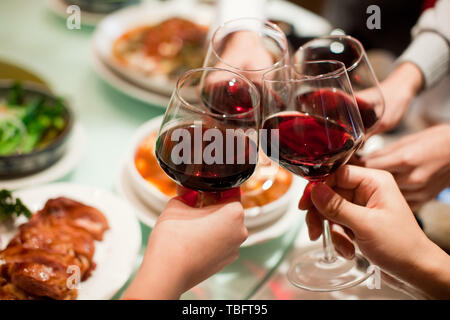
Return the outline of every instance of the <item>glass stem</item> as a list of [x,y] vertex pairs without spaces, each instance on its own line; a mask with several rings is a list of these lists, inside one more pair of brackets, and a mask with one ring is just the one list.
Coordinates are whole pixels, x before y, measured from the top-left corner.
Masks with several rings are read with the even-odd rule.
[[323,222],[323,234],[322,236],[323,240],[324,260],[325,263],[333,263],[336,259],[336,255],[334,249],[333,243],[332,243],[330,227],[328,219],[324,219]]
[[195,206],[196,208],[200,208],[204,207],[204,202],[205,196],[204,192],[200,191],[198,191],[197,196],[198,194],[197,202]]

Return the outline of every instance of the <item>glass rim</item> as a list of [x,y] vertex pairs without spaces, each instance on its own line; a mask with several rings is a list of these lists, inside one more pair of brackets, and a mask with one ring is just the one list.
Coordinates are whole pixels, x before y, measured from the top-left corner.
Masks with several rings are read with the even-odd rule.
[[[241,72],[257,73],[271,70],[278,67],[288,52],[288,43],[284,32],[275,24],[265,19],[254,18],[248,17],[243,18],[239,18],[228,21],[219,25],[214,32],[211,38],[211,42],[210,47],[213,53],[217,59],[228,67]],[[282,39],[284,47],[282,51],[281,57],[273,64],[269,67],[258,69],[240,69],[233,66],[226,62],[222,58],[218,53],[215,47],[215,41],[219,31],[226,26],[239,21],[256,21],[260,22],[265,26],[269,26],[277,32],[282,35]],[[241,30],[237,30],[232,32],[241,31],[245,31],[245,29]]]
[[310,40],[302,45],[297,51],[298,53],[304,47],[308,46],[307,45],[317,41],[329,39],[329,40],[338,39],[345,39],[354,43],[357,45],[360,51],[360,54],[358,58],[352,65],[348,67],[346,65],[347,72],[349,72],[353,70],[360,64],[362,59],[365,54],[365,50],[361,42],[357,39],[349,35],[327,35],[329,36],[324,36]]
[[[178,79],[175,86],[174,95],[181,103],[187,107],[192,111],[199,114],[207,115],[214,118],[219,119],[233,119],[248,115],[254,112],[259,112],[261,101],[260,93],[255,85],[248,79],[244,76],[234,71],[226,69],[213,67],[203,67],[201,68],[191,69],[183,73]],[[248,111],[242,113],[234,114],[230,114],[220,113],[222,114],[213,113],[194,105],[187,101],[182,96],[179,91],[183,82],[194,74],[200,72],[205,72],[208,71],[224,71],[232,74],[238,77],[249,85],[249,88],[255,92],[256,101],[252,105],[252,109]]]
[[[292,64],[286,65],[270,70],[263,74],[263,83],[270,83],[283,82],[287,83],[298,82],[302,82],[316,80],[323,80],[336,78],[346,74],[348,78],[347,70],[345,66],[342,62],[335,60],[313,60],[309,61],[306,61],[302,64]],[[290,69],[295,71],[295,66],[301,66],[304,64],[320,64],[322,63],[334,64],[340,66],[336,70],[314,76],[310,75],[305,75],[298,72],[296,73],[301,77],[297,79],[290,77],[287,79],[267,79],[267,75],[273,72],[277,72],[286,69]]]

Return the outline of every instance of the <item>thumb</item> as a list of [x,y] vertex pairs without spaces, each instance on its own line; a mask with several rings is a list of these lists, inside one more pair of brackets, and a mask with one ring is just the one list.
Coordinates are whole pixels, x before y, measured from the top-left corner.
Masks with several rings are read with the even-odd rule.
[[348,201],[334,191],[328,186],[322,183],[314,184],[311,194],[311,199],[316,209],[326,218],[335,222],[343,225],[353,230],[358,227],[362,218],[367,215],[366,208],[354,204]]

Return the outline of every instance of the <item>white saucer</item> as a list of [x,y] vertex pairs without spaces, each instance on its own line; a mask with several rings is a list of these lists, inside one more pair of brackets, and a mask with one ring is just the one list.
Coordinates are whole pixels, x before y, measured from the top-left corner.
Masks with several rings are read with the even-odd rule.
[[[92,275],[87,281],[81,282],[78,296],[78,300],[96,300],[111,299],[126,282],[134,270],[141,245],[141,233],[140,226],[135,214],[136,210],[129,203],[108,191],[81,185],[65,183],[55,183],[14,192],[14,196],[19,197],[33,213],[42,208],[48,199],[63,196],[94,207],[102,212],[107,219],[110,229],[105,232],[103,241],[96,241],[94,259],[97,266]],[[4,247],[10,238],[16,234],[17,228],[6,230],[0,225],[0,234]],[[16,226],[27,219],[18,219]]]
[[51,182],[63,177],[75,168],[83,155],[86,143],[86,137],[84,128],[80,123],[76,123],[73,128],[71,135],[67,144],[67,148],[65,154],[56,163],[45,169],[31,175],[15,179],[0,180],[0,189],[3,188],[13,190]]

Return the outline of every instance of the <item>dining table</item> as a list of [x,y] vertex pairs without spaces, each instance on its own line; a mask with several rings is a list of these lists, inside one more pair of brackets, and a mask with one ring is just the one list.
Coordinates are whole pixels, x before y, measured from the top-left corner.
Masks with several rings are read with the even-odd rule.
[[[57,181],[91,186],[117,193],[116,186],[119,169],[130,140],[137,128],[146,122],[164,113],[164,108],[150,101],[141,101],[117,90],[101,78],[95,71],[92,65],[91,41],[95,27],[82,25],[80,29],[69,29],[66,25],[66,20],[55,14],[49,8],[45,0],[1,0],[0,5],[0,61],[21,66],[37,75],[59,96],[63,97],[73,109],[76,119],[84,128],[86,135],[83,157],[76,167],[68,174]],[[295,287],[287,281],[286,272],[289,263],[298,250],[312,244],[307,238],[307,230],[304,221],[305,212],[298,211],[298,221],[279,237],[241,249],[239,259],[216,274],[184,294],[181,299],[216,299],[225,300],[258,299],[401,299],[410,297],[383,284],[380,289],[369,290],[366,282],[354,288],[332,293],[310,293]],[[136,259],[135,271],[137,270],[143,255],[152,229],[141,222],[142,244],[139,255]],[[128,281],[113,299],[119,299],[124,290],[133,278],[134,272]]]

